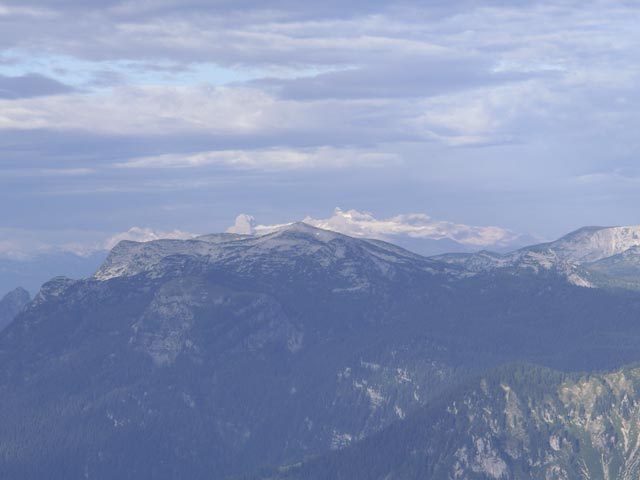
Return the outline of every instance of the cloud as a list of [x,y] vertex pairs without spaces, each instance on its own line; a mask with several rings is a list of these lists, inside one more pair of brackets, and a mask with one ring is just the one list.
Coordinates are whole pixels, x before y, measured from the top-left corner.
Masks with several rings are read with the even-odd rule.
[[[34,51],[47,48],[49,52],[94,60],[135,59],[165,59],[169,57],[185,62],[204,61],[227,65],[281,65],[286,63],[295,65],[351,63],[360,54],[371,55],[371,51],[413,49],[422,43],[416,39],[394,38],[390,33],[400,25],[387,12],[401,4],[390,5],[387,1],[374,0],[367,2],[306,2],[302,4],[290,1],[264,2],[253,1],[231,2],[179,2],[167,1],[145,2],[87,2],[70,1],[32,4],[39,7],[46,6],[53,14],[51,18],[22,18],[14,7],[9,8],[0,36],[2,43],[15,49],[30,49]],[[428,1],[421,8],[433,12]],[[65,23],[64,18],[74,18],[73,24]]]
[[[637,10],[626,4],[613,8],[595,2],[577,10],[573,3],[488,1],[482,2],[359,2],[355,5],[275,2],[267,9],[259,2],[110,2],[97,8],[74,1],[25,4],[34,8],[50,8],[62,15],[77,15],[85,20],[68,28],[57,18],[40,25],[19,28],[8,24],[7,35],[25,46],[15,45],[11,54],[28,65],[35,45],[47,44],[47,52],[84,60],[83,69],[93,61],[97,72],[118,69],[120,87],[90,95],[78,94],[1,106],[0,128],[78,130],[107,135],[165,135],[169,133],[245,136],[270,141],[272,147],[282,147],[305,134],[331,145],[340,131],[355,143],[397,141],[441,142],[451,146],[525,142],[538,129],[528,128],[533,121],[540,130],[584,132],[584,126],[563,121],[568,117],[591,121],[594,130],[606,121],[609,129],[615,124],[591,107],[596,89],[606,98],[633,95],[638,73],[633,66],[638,59],[631,40],[638,35],[630,19]],[[205,88],[217,74],[202,68],[198,85],[169,88],[152,84],[160,79],[158,69],[169,64],[176,73],[197,66],[226,67],[240,78],[225,88]],[[147,70],[147,86],[126,86],[127,68],[137,79],[141,68]],[[620,121],[637,111],[631,101],[623,110],[600,106]]]
[[33,17],[37,18],[50,17],[54,16],[54,12],[49,9],[40,7],[37,3],[32,7],[24,7],[25,2],[20,2],[13,6],[5,4],[0,4],[0,17]]
[[48,168],[36,169],[32,168],[16,169],[9,169],[7,168],[0,171],[0,178],[5,177],[11,178],[28,177],[50,177],[85,176],[96,172],[92,169],[86,168]]
[[277,169],[322,168],[336,168],[355,165],[370,166],[396,164],[401,161],[396,155],[380,152],[355,149],[340,149],[325,147],[312,149],[295,149],[241,150],[231,150],[200,152],[192,154],[171,154],[133,159],[115,166],[123,168],[151,169],[158,168],[196,168],[211,165],[226,165],[239,168],[254,169]]
[[256,222],[254,217],[250,215],[244,214],[239,214],[236,218],[233,226],[229,227],[226,231],[227,233],[231,233],[247,235],[254,235],[256,231]]
[[48,255],[64,253],[69,253],[81,257],[88,257],[98,252],[104,252],[110,250],[121,241],[126,240],[140,242],[145,242],[162,239],[190,239],[199,235],[175,229],[171,230],[159,230],[146,227],[132,227],[126,231],[106,236],[103,232],[93,231],[59,231],[52,235],[49,231],[49,241],[42,240],[45,232],[20,229],[0,228],[0,259],[9,259],[21,261],[29,261],[40,255]]
[[412,101],[361,100],[323,101],[312,102],[279,100],[271,94],[254,88],[193,86],[177,87],[118,87],[101,93],[64,95],[34,99],[0,100],[0,130],[21,131],[69,132],[75,136],[79,133],[97,136],[115,136],[148,139],[152,149],[158,140],[149,138],[170,135],[185,137],[205,136],[219,143],[228,143],[234,140],[245,147],[258,143],[276,148],[301,144],[312,146],[369,145],[402,140],[424,140],[425,136],[422,125],[417,128],[409,122],[418,118],[422,112],[421,106]]
[[0,259],[7,259],[23,261],[32,260],[39,255],[57,253],[71,253],[81,256],[86,256],[96,250],[93,234],[96,232],[76,231],[72,230],[66,231],[46,232],[39,230],[32,230],[1,227],[0,232]]
[[363,67],[328,72],[316,75],[290,79],[267,79],[255,80],[250,84],[274,91],[283,98],[308,100],[328,98],[339,99],[394,98],[429,97],[466,89],[519,81],[531,78],[533,74],[494,71],[492,64],[483,58],[461,55],[451,58],[452,52],[444,51],[435,55],[414,55],[409,58],[389,59]]
[[572,181],[579,185],[584,185],[594,189],[597,188],[613,189],[630,188],[636,188],[640,182],[640,170],[636,167],[631,167],[627,168],[618,168],[608,171],[597,171],[576,176]]
[[37,99],[26,99],[9,102],[0,100],[0,128],[11,129],[39,129],[88,131],[94,133],[132,135],[180,132],[206,131],[210,133],[250,133],[263,124],[264,111],[268,109],[273,100],[258,90],[174,87],[121,87],[104,93],[67,95]]
[[246,235],[265,235],[285,226],[290,225],[290,223],[277,224],[273,225],[258,225],[254,217],[246,214],[239,214],[236,218],[233,226],[229,227],[226,231],[228,233],[232,233]]
[[354,236],[392,240],[395,237],[403,237],[438,240],[449,239],[461,244],[476,247],[511,244],[518,239],[519,235],[506,229],[493,226],[471,226],[445,221],[434,220],[430,216],[421,213],[403,214],[386,219],[377,219],[373,215],[355,210],[344,211],[336,208],[333,216],[326,219],[315,219],[307,216],[303,221],[318,227],[337,231]]
[[35,252],[41,252],[49,250],[48,245],[41,242],[30,241],[27,245],[24,240],[10,239],[0,239],[0,259],[29,260]]
[[511,143],[524,140],[526,133],[519,129],[510,128],[514,123],[532,114],[546,102],[540,91],[539,85],[535,82],[513,85],[505,85],[457,94],[450,94],[424,100],[421,104],[423,108],[423,113],[412,121],[415,129],[423,129],[430,132],[433,139],[450,146],[462,146]]
[[[310,217],[306,217],[301,221],[319,228],[331,230],[355,237],[378,239],[393,242],[403,238],[431,240],[441,240],[448,239],[462,245],[477,249],[489,247],[504,247],[513,245],[523,236],[507,229],[494,226],[471,226],[447,221],[435,220],[423,213],[403,214],[384,219],[377,219],[372,214],[355,210],[343,210],[337,207],[332,216],[324,219],[317,219]],[[285,225],[259,225],[251,215],[241,214],[237,218],[234,226],[230,227],[227,231],[232,233],[253,234],[265,234],[275,230]]]
[[54,79],[48,78],[40,74],[32,73],[19,76],[12,76],[0,75],[0,99],[7,99],[28,98],[42,96],[63,94],[73,91],[72,88]]
[[[638,204],[630,182],[614,174],[606,179],[579,177],[595,172],[613,172],[636,159],[640,144],[632,126],[640,122],[638,5],[632,2],[460,0],[343,1],[173,0],[144,1],[4,0],[0,9],[0,83],[8,83],[0,99],[1,180],[0,216],[16,226],[54,226],[52,218],[103,228],[90,211],[108,211],[111,231],[142,224],[157,213],[159,193],[172,195],[171,201],[211,206],[290,218],[338,204],[389,211],[416,211],[416,205],[438,203],[440,215],[480,225],[495,222],[523,230],[531,228],[552,236],[579,222],[610,222],[602,207],[620,223],[635,221],[632,212],[615,206]],[[168,231],[183,220],[162,218],[154,224]]]

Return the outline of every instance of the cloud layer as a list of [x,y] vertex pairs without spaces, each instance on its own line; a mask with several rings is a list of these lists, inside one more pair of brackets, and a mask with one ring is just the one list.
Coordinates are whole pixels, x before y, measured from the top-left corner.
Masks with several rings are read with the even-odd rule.
[[[132,225],[157,225],[162,230],[203,231],[202,218],[211,218],[206,230],[223,229],[228,211],[251,211],[270,224],[340,204],[383,213],[391,224],[392,212],[430,210],[439,218],[460,218],[463,224],[501,224],[518,231],[536,231],[550,237],[584,224],[637,224],[638,189],[624,172],[635,167],[640,146],[634,126],[640,122],[638,4],[614,0],[572,1],[341,1],[155,1],[6,0],[0,3],[0,211],[7,228],[44,231],[63,230],[121,231]],[[438,233],[436,223],[418,217],[398,219],[413,235]],[[483,239],[479,232],[461,229],[455,238]]]
[[[460,245],[474,249],[494,247],[501,248],[512,246],[523,240],[523,236],[509,230],[494,226],[471,226],[445,221],[436,220],[423,213],[417,213],[397,215],[387,219],[378,219],[369,213],[336,208],[332,216],[324,219],[317,219],[307,216],[301,221],[319,228],[331,230],[355,237],[378,239],[393,242],[405,238],[431,240],[450,240]],[[272,225],[262,225],[257,223],[254,217],[246,214],[242,214],[237,217],[234,225],[226,230],[230,233],[249,234],[265,234],[281,228],[284,224]]]
[[[493,226],[472,226],[434,219],[424,213],[417,213],[397,215],[384,219],[379,219],[370,213],[336,208],[331,216],[326,218],[314,218],[306,215],[301,219],[292,218],[289,222],[274,224],[259,224],[252,215],[241,214],[236,217],[234,225],[227,228],[225,232],[249,235],[265,235],[296,221],[302,221],[319,228],[331,230],[355,237],[377,239],[402,244],[405,239],[436,241],[449,240],[446,246],[475,250],[483,248],[496,248],[503,249],[511,247],[531,239],[504,228]],[[201,230],[198,234],[175,229],[166,230],[135,226],[117,234],[106,235],[100,232],[89,232],[83,231],[59,233],[54,242],[47,243],[41,239],[41,232],[0,229],[0,259],[29,260],[43,254],[71,253],[82,257],[109,250],[122,241],[146,242],[162,239],[191,239],[203,234],[213,232]],[[74,237],[70,242],[68,236]]]

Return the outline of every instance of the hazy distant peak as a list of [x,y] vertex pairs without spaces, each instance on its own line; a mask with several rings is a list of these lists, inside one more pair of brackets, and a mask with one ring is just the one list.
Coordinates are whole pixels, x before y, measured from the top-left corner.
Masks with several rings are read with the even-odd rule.
[[28,291],[22,287],[18,287],[6,294],[3,298],[3,299],[10,298],[25,299],[29,299],[30,295]]
[[282,226],[280,226],[272,232],[264,235],[263,238],[270,238],[282,236],[297,236],[302,238],[307,237],[317,239],[315,240],[326,242],[340,237],[347,238],[347,236],[329,229],[319,228],[302,221],[300,222],[296,222]]
[[13,320],[25,307],[31,300],[29,292],[22,287],[18,287],[8,293],[0,299],[0,330],[2,330],[13,321]]

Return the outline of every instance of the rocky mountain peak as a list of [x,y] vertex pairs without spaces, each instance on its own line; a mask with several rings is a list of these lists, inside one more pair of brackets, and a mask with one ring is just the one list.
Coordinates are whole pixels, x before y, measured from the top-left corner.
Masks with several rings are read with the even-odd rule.
[[5,295],[0,301],[0,330],[4,329],[24,308],[31,300],[31,297],[28,291],[21,287],[18,287]]
[[640,226],[623,226],[619,227],[584,227],[546,245],[551,249],[563,260],[578,263],[592,262],[621,253],[633,247],[640,246]]

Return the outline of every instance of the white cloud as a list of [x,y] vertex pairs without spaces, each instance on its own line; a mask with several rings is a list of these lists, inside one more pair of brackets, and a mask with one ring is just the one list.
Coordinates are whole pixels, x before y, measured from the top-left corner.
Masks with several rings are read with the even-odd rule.
[[[264,197],[302,199],[296,210],[325,208],[321,194],[303,195],[316,186],[316,167],[391,163],[401,157],[402,167],[340,180],[341,171],[334,172],[336,197],[347,203],[393,189],[396,205],[412,205],[411,188],[426,188],[453,216],[466,209],[470,217],[489,204],[501,221],[524,228],[527,221],[550,236],[573,222],[594,223],[593,208],[568,208],[543,217],[537,213],[550,205],[607,204],[608,215],[619,215],[620,184],[632,190],[631,180],[618,176],[575,176],[608,170],[634,161],[640,148],[633,125],[640,121],[638,4],[626,1],[542,2],[329,2],[278,1],[268,6],[257,1],[215,2],[164,0],[152,2],[103,2],[0,0],[0,65],[5,76],[18,77],[35,72],[74,87],[73,92],[51,96],[0,101],[0,143],[4,144],[2,176],[17,179],[1,191],[3,205],[21,201],[26,220],[43,218],[42,209],[60,216],[85,207],[82,203],[30,202],[34,195],[111,195],[114,200],[129,191],[134,202],[150,193],[171,191],[179,202],[198,187],[211,203],[230,198],[229,191],[246,191],[243,210]],[[248,174],[241,169],[277,169],[284,188],[264,183],[258,171]],[[27,9],[47,3],[56,16],[37,18]],[[234,166],[208,178],[203,165]],[[292,201],[273,204],[285,213]],[[608,195],[595,197],[592,184]],[[494,83],[486,77],[507,78],[512,80]],[[487,149],[446,148],[490,145]],[[467,210],[464,203],[487,202]],[[427,220],[422,232],[436,228]],[[629,192],[627,205],[638,202]],[[503,206],[494,207],[498,194]],[[109,168],[118,161],[120,170]]]
[[495,245],[508,244],[517,239],[519,235],[503,228],[492,226],[471,226],[433,219],[429,216],[421,213],[403,214],[386,219],[378,219],[369,213],[365,213],[354,210],[345,211],[336,208],[333,216],[326,219],[315,219],[308,217],[303,220],[307,223],[322,228],[338,231],[349,235],[390,240],[396,237],[404,237],[439,240],[444,239],[449,239],[465,245],[480,247]]
[[[0,259],[25,260],[30,260],[39,255],[44,254],[66,252],[75,254],[81,256],[86,256],[96,250],[95,242],[92,237],[91,232],[63,231],[53,233],[49,232],[49,241],[42,240],[46,235],[41,231],[7,228],[0,228]],[[77,240],[70,242],[68,241],[70,236],[75,236]]]
[[[408,120],[419,117],[422,111],[414,102],[408,100],[356,99],[307,101],[285,100],[258,88],[193,86],[146,86],[142,87],[119,87],[95,93],[78,93],[0,101],[0,130],[32,130],[44,129],[76,135],[80,132],[98,135],[120,135],[131,138],[160,135],[217,137],[224,140],[242,139],[242,145],[270,145],[273,149],[292,150],[297,143],[338,149],[340,144],[379,144],[400,139],[419,139],[422,135],[421,129],[410,126]],[[176,158],[169,156],[156,162],[176,163]]]
[[60,95],[48,97],[0,101],[0,128],[69,130],[88,131],[93,133],[130,135],[197,132],[228,134],[250,133],[265,127],[265,117],[275,101],[260,90],[243,88],[177,87],[141,87],[120,87],[97,93]]
[[373,166],[399,163],[400,159],[397,155],[357,149],[342,149],[327,147],[310,149],[284,149],[278,148],[258,150],[228,150],[200,152],[191,154],[170,154],[132,159],[115,165],[124,168],[194,168],[209,165],[227,165],[242,168],[257,169],[284,168],[288,169],[328,167],[341,167],[351,165]]
[[285,226],[290,225],[290,223],[267,225],[258,225],[254,217],[246,214],[241,214],[236,217],[235,224],[226,230],[227,233],[233,233],[247,235],[265,235]]
[[4,5],[0,3],[0,17],[29,17],[50,18],[54,18],[56,15],[54,11],[48,9],[40,8],[18,7]]
[[422,102],[423,112],[414,122],[415,128],[423,128],[432,133],[434,139],[451,146],[466,146],[489,143],[508,143],[526,135],[513,125],[523,118],[531,118],[548,109],[558,99],[550,98],[544,82],[531,80],[514,84],[474,89],[474,90],[427,99]]
[[247,235],[251,235],[255,234],[256,221],[254,217],[250,215],[245,214],[241,214],[236,217],[234,225],[230,227],[226,230],[227,233],[231,233]]
[[[364,238],[373,238],[402,244],[402,239],[427,240],[450,239],[470,249],[477,249],[489,247],[507,247],[522,239],[520,235],[503,228],[492,226],[471,226],[433,219],[426,214],[418,213],[399,215],[384,219],[379,219],[368,213],[355,210],[343,210],[336,208],[332,216],[320,220],[308,216],[301,220],[315,227],[336,231],[350,236]],[[72,231],[60,231],[59,239],[50,243],[42,242],[42,232],[11,229],[0,229],[0,258],[9,258],[17,260],[29,260],[40,254],[45,254],[66,252],[85,257],[95,253],[110,250],[123,240],[145,242],[163,239],[191,239],[201,234],[177,230],[158,230],[146,227],[133,227],[126,231],[105,237],[102,232]],[[225,231],[232,233],[255,235],[265,235],[291,223],[265,225],[257,223],[253,216],[242,214],[235,219],[235,224]]]
[[[386,219],[377,219],[372,214],[355,210],[343,210],[337,207],[332,216],[324,219],[317,219],[310,217],[305,217],[302,221],[319,228],[336,231],[351,236],[384,240],[392,242],[396,239],[403,238],[438,240],[448,239],[472,248],[498,247],[509,246],[522,237],[518,233],[496,226],[472,226],[434,219],[423,213],[402,214]],[[251,215],[242,214],[237,217],[235,225],[227,230],[228,232],[248,234],[265,234],[275,230],[285,225],[259,225]]]
[[23,240],[9,239],[0,239],[0,258],[6,258],[18,260],[25,260],[31,258],[33,252],[39,252],[47,249],[47,245],[40,242],[30,241],[27,245]]
[[0,171],[0,177],[18,177],[68,177],[83,176],[95,173],[95,170],[90,168],[33,168],[29,169],[4,169]]

